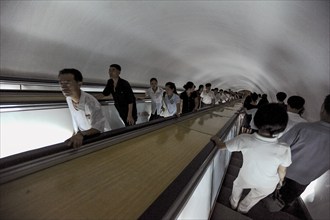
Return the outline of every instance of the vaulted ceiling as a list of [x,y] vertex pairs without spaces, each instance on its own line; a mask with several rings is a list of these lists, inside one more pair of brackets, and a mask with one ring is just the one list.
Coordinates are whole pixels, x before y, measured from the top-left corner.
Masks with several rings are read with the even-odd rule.
[[302,95],[306,100],[306,117],[312,120],[317,120],[320,107],[325,95],[330,92],[329,71],[329,1],[284,1],[277,1],[64,1],[1,1],[0,23],[1,27],[1,75],[35,78],[43,78],[56,79],[59,70],[66,67],[73,67],[81,70],[87,82],[105,82],[108,78],[107,70],[110,64],[117,63],[122,66],[121,77],[126,79],[134,85],[148,85],[150,77],[157,77],[160,84],[164,85],[167,81],[174,81],[180,88],[188,81],[192,81],[197,85],[211,82],[216,87],[235,90],[246,89],[260,93],[267,93],[272,101],[277,91],[284,91],[291,95]]

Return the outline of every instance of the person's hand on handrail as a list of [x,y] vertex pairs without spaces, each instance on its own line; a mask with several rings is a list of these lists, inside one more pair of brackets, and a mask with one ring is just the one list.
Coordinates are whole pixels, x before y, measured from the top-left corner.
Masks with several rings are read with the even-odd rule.
[[213,136],[212,138],[211,136],[211,140],[219,149],[223,149],[226,148],[226,144],[217,136]]

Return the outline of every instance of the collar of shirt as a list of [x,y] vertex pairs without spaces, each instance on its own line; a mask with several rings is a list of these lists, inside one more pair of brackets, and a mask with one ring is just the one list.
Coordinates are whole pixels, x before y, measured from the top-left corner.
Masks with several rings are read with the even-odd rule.
[[78,106],[76,107],[80,110],[84,110],[85,108],[85,101],[86,93],[84,91],[81,90],[80,89],[81,93]]
[[268,137],[264,137],[255,132],[254,134],[253,132],[254,137],[259,140],[267,142],[277,142],[278,140],[278,138],[276,137],[270,137],[272,138]]

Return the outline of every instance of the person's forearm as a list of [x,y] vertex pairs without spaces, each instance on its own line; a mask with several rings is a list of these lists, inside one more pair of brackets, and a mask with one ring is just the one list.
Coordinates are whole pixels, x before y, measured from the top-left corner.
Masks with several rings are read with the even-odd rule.
[[226,148],[226,144],[222,141],[221,141],[219,137],[215,136],[214,135],[211,139],[215,144],[218,148],[222,149]]
[[85,131],[81,131],[77,132],[80,133],[84,136],[89,136],[94,135],[100,133],[100,131],[94,128],[91,128],[91,129]]
[[286,168],[281,166],[279,166],[278,170],[278,174],[281,182],[283,182],[284,178],[286,174]]
[[177,107],[176,113],[174,114],[179,115],[181,110],[180,107],[180,103],[177,103],[176,107]]
[[133,104],[133,103],[129,104],[128,105],[128,116],[131,116],[132,118]]

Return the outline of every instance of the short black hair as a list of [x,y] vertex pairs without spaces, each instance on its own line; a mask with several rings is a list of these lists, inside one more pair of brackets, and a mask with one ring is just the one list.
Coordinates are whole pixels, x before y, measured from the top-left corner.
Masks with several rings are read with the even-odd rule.
[[156,78],[151,78],[150,80],[150,84],[153,80],[154,81],[158,82]]
[[59,71],[59,75],[66,74],[70,74],[74,75],[74,77],[75,81],[80,82],[84,81],[83,80],[83,77],[80,71],[76,69],[72,68],[67,68],[63,69]]
[[199,85],[198,90],[205,88],[204,87],[204,85]]
[[194,86],[193,82],[189,81],[182,87],[186,90],[193,88]]
[[257,101],[258,97],[258,94],[254,92],[254,93],[251,94],[251,98],[253,101]]
[[287,103],[291,108],[299,110],[299,109],[303,108],[305,103],[305,99],[299,96],[292,96],[288,99]]
[[254,122],[257,128],[260,130],[268,131],[271,135],[280,133],[280,132],[284,131],[287,125],[288,121],[288,115],[285,109],[283,106],[277,103],[269,103],[271,104],[266,104],[259,107],[256,113],[254,118]]
[[282,92],[278,92],[276,95],[277,100],[282,102],[286,99],[287,95],[286,93]]
[[121,71],[121,66],[118,64],[112,64],[109,66],[115,68],[119,71]]
[[206,82],[205,87],[211,87],[211,83],[207,83]]
[[325,99],[324,102],[324,108],[328,115],[330,115],[330,94],[328,94]]

